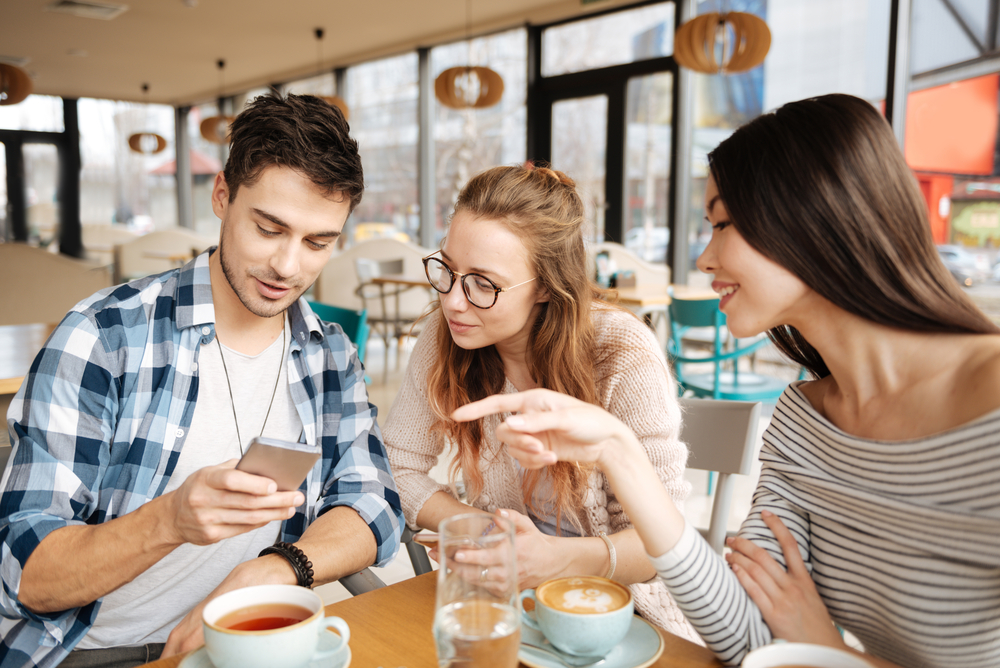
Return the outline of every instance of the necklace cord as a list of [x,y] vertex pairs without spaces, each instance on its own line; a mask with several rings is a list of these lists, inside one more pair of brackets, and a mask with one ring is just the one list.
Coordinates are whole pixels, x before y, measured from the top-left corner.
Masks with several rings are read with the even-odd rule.
[[[233,393],[223,350],[218,334],[216,332],[216,341],[218,345],[229,392],[238,441],[238,445],[242,456],[245,452],[240,432]],[[260,435],[261,437],[266,426],[276,393],[280,378],[281,369],[284,362],[284,353],[287,340],[285,328],[283,324],[282,331],[282,344],[281,353],[279,356],[279,366],[272,394],[261,430]]]

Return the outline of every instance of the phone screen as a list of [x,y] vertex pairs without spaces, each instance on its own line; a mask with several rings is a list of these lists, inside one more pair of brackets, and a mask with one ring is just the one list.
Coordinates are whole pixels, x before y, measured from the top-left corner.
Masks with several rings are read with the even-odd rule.
[[303,444],[266,438],[255,438],[250,445],[236,467],[239,470],[269,478],[275,481],[279,491],[294,491],[298,489],[320,456],[319,448]]

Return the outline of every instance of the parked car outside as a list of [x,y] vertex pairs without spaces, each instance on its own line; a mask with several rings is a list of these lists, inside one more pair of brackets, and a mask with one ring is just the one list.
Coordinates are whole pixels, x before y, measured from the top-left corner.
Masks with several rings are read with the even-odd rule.
[[976,283],[985,282],[990,276],[989,260],[984,253],[974,253],[961,246],[953,245],[938,245],[937,249],[943,263],[960,284],[969,287]]

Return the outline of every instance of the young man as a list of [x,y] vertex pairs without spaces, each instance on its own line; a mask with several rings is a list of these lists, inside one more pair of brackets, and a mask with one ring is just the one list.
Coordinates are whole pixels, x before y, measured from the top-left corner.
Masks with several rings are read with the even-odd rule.
[[[310,584],[292,549],[257,557],[278,540],[295,544],[312,563],[318,585],[395,557],[402,525],[401,506],[365,387],[363,369],[341,329],[320,322],[301,297],[327,262],[348,216],[361,199],[364,178],[356,144],[340,111],[313,96],[259,97],[232,123],[230,160],[215,181],[211,204],[222,222],[219,246],[195,258],[183,268],[99,292],[73,309],[53,333],[11,405],[8,420],[13,452],[0,499],[3,591],[0,595],[0,666],[133,666],[201,644],[200,610],[208,599],[233,588],[265,583]],[[234,469],[244,449],[258,435],[313,444],[323,453],[298,492],[277,492],[274,481]]]

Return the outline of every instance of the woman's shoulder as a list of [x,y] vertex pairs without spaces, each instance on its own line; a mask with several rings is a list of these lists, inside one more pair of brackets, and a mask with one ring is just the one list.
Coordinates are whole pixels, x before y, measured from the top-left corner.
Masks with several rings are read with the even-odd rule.
[[952,394],[956,402],[962,404],[970,414],[981,415],[1000,409],[1000,335],[976,335],[967,341],[964,358],[954,377]]
[[613,305],[600,302],[596,302],[590,311],[595,330],[596,340],[599,346],[613,343],[617,341],[633,346],[650,347],[659,349],[659,345],[652,331],[638,316],[627,310]]
[[608,304],[595,304],[592,315],[595,331],[596,365],[599,378],[622,371],[628,368],[645,367],[651,364],[661,372],[667,373],[667,365],[664,353],[653,331],[639,317],[628,311]]

